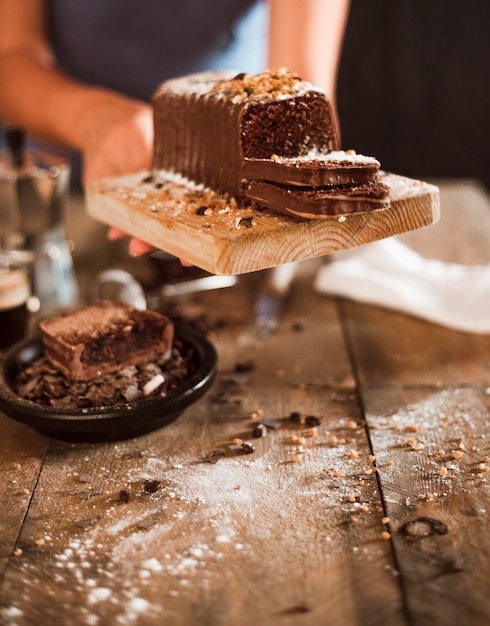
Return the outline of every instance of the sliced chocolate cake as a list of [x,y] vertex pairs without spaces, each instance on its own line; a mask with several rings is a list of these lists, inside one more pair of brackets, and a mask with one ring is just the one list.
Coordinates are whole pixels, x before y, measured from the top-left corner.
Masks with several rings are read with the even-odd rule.
[[51,317],[41,322],[40,326],[47,360],[68,378],[74,380],[89,380],[106,373],[147,362],[170,351],[173,343],[173,323],[166,317],[156,312],[136,309],[124,303],[106,301],[100,304],[90,306],[73,312]]
[[377,182],[380,165],[376,159],[340,150],[331,103],[323,91],[286,70],[267,71],[257,75],[238,74],[227,72],[204,72],[166,81],[156,91],[153,98],[155,135],[153,166],[154,173],[169,172],[241,200],[250,199],[268,208],[306,218],[310,218],[386,208],[389,204],[387,187]]
[[369,182],[359,185],[344,185],[315,187],[295,186],[291,187],[266,181],[254,180],[249,183],[248,196],[261,205],[298,217],[310,219],[316,219],[330,216],[385,209],[389,206],[389,187],[381,182]]
[[339,148],[330,103],[322,91],[303,81],[295,75],[285,72],[265,72],[255,76],[243,74],[237,76],[229,72],[205,72],[167,81],[160,86],[153,97],[155,138],[153,168],[172,171],[220,192],[228,193],[236,197],[243,196],[244,160],[248,158],[268,159],[274,154],[290,157],[304,155],[313,150],[324,153]]
[[273,155],[268,159],[245,159],[244,168],[244,177],[249,180],[262,180],[291,186],[296,185],[314,187],[345,185],[358,185],[376,181],[381,164],[373,157],[367,157],[350,151],[333,151],[326,154],[322,153],[311,152],[303,156],[289,157]]

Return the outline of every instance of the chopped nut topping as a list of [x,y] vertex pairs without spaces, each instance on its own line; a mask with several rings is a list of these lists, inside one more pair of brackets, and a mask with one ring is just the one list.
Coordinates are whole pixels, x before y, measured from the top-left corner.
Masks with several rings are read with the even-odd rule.
[[233,79],[221,82],[210,90],[211,92],[231,99],[235,102],[239,102],[251,98],[263,98],[267,96],[271,98],[276,98],[282,95],[291,95],[297,93],[300,86],[301,80],[299,76],[290,72],[284,68],[277,71],[265,71],[257,75],[252,75],[244,73],[237,75]]
[[421,430],[421,426],[418,424],[414,425],[409,425],[405,426],[405,431],[408,432],[418,432]]

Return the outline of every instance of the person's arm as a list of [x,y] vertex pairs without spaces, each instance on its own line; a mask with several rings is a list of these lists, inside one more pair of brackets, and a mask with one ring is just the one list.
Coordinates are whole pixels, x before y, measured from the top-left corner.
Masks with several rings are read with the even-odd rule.
[[268,63],[270,70],[285,67],[299,74],[301,78],[324,89],[332,102],[335,102],[337,72],[350,3],[349,0],[270,0],[269,54]]
[[0,118],[6,125],[22,128],[34,137],[60,143],[81,151],[84,157],[84,177],[86,181],[94,178],[144,169],[150,166],[153,139],[153,125],[151,107],[144,103],[127,98],[117,93],[78,82],[58,71],[45,31],[45,5],[43,0],[0,0]]

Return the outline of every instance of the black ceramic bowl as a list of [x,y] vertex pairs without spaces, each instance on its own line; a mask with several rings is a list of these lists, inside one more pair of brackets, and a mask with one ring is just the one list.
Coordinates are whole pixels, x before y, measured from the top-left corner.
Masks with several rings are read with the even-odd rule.
[[155,430],[173,421],[189,406],[203,396],[213,383],[216,374],[217,356],[213,346],[204,335],[192,328],[175,325],[175,336],[187,347],[191,347],[193,351],[192,363],[193,372],[178,389],[162,397],[157,395],[113,407],[94,407],[85,409],[49,407],[24,399],[17,395],[13,389],[13,381],[20,370],[29,365],[43,354],[43,344],[39,337],[17,344],[3,355],[0,370],[0,409],[11,418],[27,425],[45,435],[66,441],[87,442],[115,441],[138,436]]

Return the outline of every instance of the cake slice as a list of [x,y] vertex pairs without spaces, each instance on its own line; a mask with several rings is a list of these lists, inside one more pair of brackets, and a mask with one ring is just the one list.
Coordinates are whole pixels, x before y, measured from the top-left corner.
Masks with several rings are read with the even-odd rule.
[[325,93],[287,70],[268,71],[256,75],[242,74],[235,75],[227,71],[203,72],[169,80],[161,84],[153,96],[155,138],[153,160],[153,173],[157,179],[160,173],[171,173],[238,201],[252,200],[267,208],[306,219],[384,209],[389,206],[389,189],[377,179],[381,164],[374,158],[340,150],[332,107]]
[[340,185],[359,185],[376,180],[380,167],[379,161],[373,157],[361,155],[352,150],[344,151],[339,150],[326,153],[312,151],[302,156],[286,157],[274,154],[268,159],[246,158],[244,164],[243,173],[245,178],[249,180],[255,179],[278,183],[285,185],[295,185],[317,187]]
[[248,197],[256,201],[259,205],[291,215],[305,219],[317,219],[329,216],[336,216],[369,211],[386,209],[390,205],[389,194],[389,187],[380,181],[370,182],[359,185],[327,186],[321,187],[291,187],[266,181],[255,180],[249,182],[247,190]]
[[156,312],[136,309],[125,303],[107,301],[75,311],[51,317],[41,322],[40,326],[46,357],[55,367],[68,378],[74,380],[89,380],[110,372],[119,370],[129,366],[145,363],[171,351],[174,331],[173,323],[166,317]]

